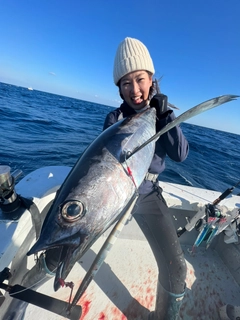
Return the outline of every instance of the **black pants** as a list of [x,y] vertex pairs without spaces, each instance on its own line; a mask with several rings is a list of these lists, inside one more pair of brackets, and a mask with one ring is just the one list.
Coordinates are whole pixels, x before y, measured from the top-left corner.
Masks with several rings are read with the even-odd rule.
[[180,294],[184,292],[186,275],[186,264],[173,221],[168,208],[162,194],[162,189],[156,184],[153,191],[146,195],[140,195],[132,212],[135,219],[146,237],[154,255],[159,269],[159,280],[164,289],[175,294]]

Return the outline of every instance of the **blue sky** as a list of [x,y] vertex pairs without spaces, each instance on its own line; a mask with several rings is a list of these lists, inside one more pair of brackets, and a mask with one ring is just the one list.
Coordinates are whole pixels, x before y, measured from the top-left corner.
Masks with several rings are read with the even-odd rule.
[[[177,106],[181,110],[174,112],[178,115],[199,103],[214,97],[225,94],[240,94],[240,0],[150,0],[96,0],[92,1],[54,0],[8,0],[0,2],[0,81],[25,87],[32,87],[36,89],[112,106],[118,106],[121,101],[116,87],[113,82],[112,72],[114,56],[119,43],[127,36],[139,39],[148,47],[154,63],[157,78],[163,77],[161,83],[161,91],[169,96],[169,101]],[[194,117],[188,122],[200,125],[240,134],[240,99]]]

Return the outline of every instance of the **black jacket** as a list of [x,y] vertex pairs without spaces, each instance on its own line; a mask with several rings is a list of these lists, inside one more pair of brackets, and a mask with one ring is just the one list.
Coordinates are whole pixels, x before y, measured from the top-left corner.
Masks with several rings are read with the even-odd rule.
[[[155,153],[153,159],[149,168],[149,172],[155,174],[159,174],[164,171],[165,167],[165,159],[167,154],[172,160],[177,162],[181,162],[185,160],[188,154],[189,147],[188,142],[182,132],[181,128],[178,125],[164,134],[157,140],[155,149]],[[124,102],[120,107],[110,112],[106,117],[103,129],[104,130],[121,119],[129,116],[135,114],[135,110],[130,107]],[[174,120],[175,116],[173,111],[169,110],[161,119],[156,121],[156,126],[157,132],[161,130],[166,124]],[[139,189],[139,194],[146,194],[152,191],[153,185],[151,181],[144,180]]]

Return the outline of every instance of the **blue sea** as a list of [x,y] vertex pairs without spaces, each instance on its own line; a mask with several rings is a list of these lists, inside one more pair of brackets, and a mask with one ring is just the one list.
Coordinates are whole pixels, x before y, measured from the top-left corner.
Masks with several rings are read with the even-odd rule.
[[[0,165],[10,165],[12,171],[19,169],[23,171],[24,176],[34,170],[44,166],[64,165],[72,167],[89,144],[101,133],[105,117],[112,109],[112,107],[63,96],[11,85],[0,82],[0,124],[1,129],[0,138],[1,147],[0,156]],[[180,126],[189,142],[190,150],[188,158],[182,163],[176,163],[167,158],[166,169],[159,178],[164,181],[214,190],[222,192],[236,184],[240,179],[240,136],[230,133],[185,123]],[[239,186],[234,189],[233,194],[240,193]]]

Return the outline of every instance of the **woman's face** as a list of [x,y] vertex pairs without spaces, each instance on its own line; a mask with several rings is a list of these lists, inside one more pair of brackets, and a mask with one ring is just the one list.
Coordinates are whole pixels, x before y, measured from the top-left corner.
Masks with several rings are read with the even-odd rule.
[[149,92],[150,88],[152,85],[152,76],[149,75],[149,73],[143,70],[139,70],[141,71],[135,71],[128,74],[121,78],[119,88],[125,102],[131,107],[136,110],[140,110],[146,106],[149,102],[148,100],[149,98]]

